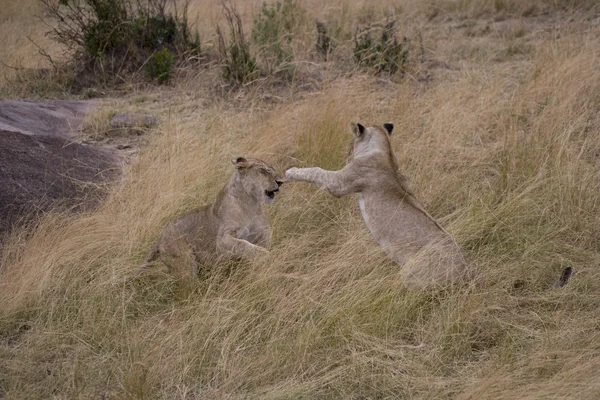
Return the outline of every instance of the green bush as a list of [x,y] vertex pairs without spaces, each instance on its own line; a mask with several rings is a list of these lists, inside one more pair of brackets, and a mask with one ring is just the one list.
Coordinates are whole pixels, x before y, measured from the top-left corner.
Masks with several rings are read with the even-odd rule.
[[140,13],[135,22],[135,36],[140,47],[144,47],[151,48],[168,44],[174,44],[177,38],[178,33],[178,25],[176,19],[170,15],[147,15],[144,13]]
[[[357,29],[355,36],[354,58],[359,66],[370,69],[374,69],[379,73],[387,73],[391,75],[395,74],[399,71],[404,71],[405,66],[408,56],[408,48],[409,42],[406,37],[400,42],[396,39],[395,24],[395,20],[390,20],[382,27],[378,27],[377,25],[369,26],[361,30]],[[373,32],[380,30],[379,40],[375,40],[372,36]]]
[[292,76],[293,68],[291,63],[294,59],[291,44],[294,30],[304,16],[304,11],[295,0],[286,0],[269,5],[264,3],[259,13],[254,19],[251,35],[252,42],[257,51],[257,56],[253,54],[249,41],[245,37],[241,20],[231,0],[221,0],[224,16],[229,29],[229,36],[226,38],[221,28],[217,25],[217,34],[223,71],[223,76],[226,81],[238,84],[250,82],[258,77],[277,73]]
[[176,60],[176,56],[171,51],[166,48],[164,48],[151,56],[146,66],[147,71],[152,78],[157,80],[161,84],[168,82],[172,76]]
[[242,84],[250,81],[256,78],[259,73],[256,60],[251,54],[249,44],[244,35],[242,21],[233,4],[224,0],[222,6],[226,21],[229,27],[229,42],[225,37],[219,26],[217,26],[217,34],[222,65],[222,72],[225,80],[236,84]]
[[57,21],[48,26],[54,26],[49,35],[67,48],[72,56],[71,60],[80,75],[88,72],[87,77],[96,77],[104,83],[115,82],[116,76],[121,78],[128,73],[134,74],[145,65],[149,76],[162,84],[171,77],[176,62],[185,58],[190,51],[199,51],[200,45],[198,35],[192,38],[187,20],[187,3],[181,15],[177,13],[176,0],[149,0],[145,2],[135,0],[39,0],[46,16]]
[[263,3],[260,13],[255,17],[252,32],[252,38],[259,50],[259,58],[263,65],[267,73],[271,73],[283,67],[288,66],[293,60],[293,52],[291,47],[291,43],[293,38],[293,30],[296,26],[303,15],[303,11],[296,0],[284,0],[283,3],[278,1],[270,5]]
[[[100,0],[98,1],[89,1],[89,5],[91,9],[91,15],[95,15],[95,18],[90,16],[89,22],[81,21],[79,27],[83,41],[84,54],[93,58],[100,57],[103,53],[119,47],[123,45],[130,34],[130,26],[122,23],[127,19],[128,11],[124,2],[120,0]],[[59,25],[58,30],[64,34],[69,34],[72,36],[64,37],[64,41],[73,41],[77,39],[77,32],[62,31],[63,28]],[[76,5],[66,0],[60,2],[67,7]],[[80,16],[73,13],[73,17]],[[69,21],[68,15],[66,21]]]
[[229,58],[224,67],[223,74],[224,78],[228,81],[233,81],[239,83],[243,83],[251,81],[253,78],[257,76],[257,66],[255,58],[250,53],[248,45],[247,47],[247,42],[234,42],[229,47],[228,54],[229,52]]

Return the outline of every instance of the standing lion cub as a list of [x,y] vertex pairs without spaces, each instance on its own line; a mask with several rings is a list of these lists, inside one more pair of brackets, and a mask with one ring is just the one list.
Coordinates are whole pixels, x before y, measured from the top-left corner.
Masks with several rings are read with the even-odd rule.
[[181,216],[167,224],[160,238],[153,247],[140,270],[146,268],[149,263],[159,259],[168,267],[170,271],[181,277],[198,275],[200,265],[209,265],[219,258],[251,260],[268,253],[267,248],[271,238],[271,228],[267,217],[262,208],[263,203],[271,204],[283,181],[279,174],[269,165],[262,160],[240,157],[233,160],[236,170],[213,202]]
[[285,174],[287,179],[314,183],[324,190],[337,197],[356,192],[364,221],[375,239],[389,256],[402,267],[402,274],[406,286],[416,288],[441,285],[462,280],[468,273],[470,268],[462,249],[425,209],[408,187],[405,177],[399,172],[396,158],[389,139],[394,125],[388,122],[381,127],[377,126],[365,127],[360,124],[351,124],[354,138],[346,166],[341,171],[327,171],[320,168],[289,168]]

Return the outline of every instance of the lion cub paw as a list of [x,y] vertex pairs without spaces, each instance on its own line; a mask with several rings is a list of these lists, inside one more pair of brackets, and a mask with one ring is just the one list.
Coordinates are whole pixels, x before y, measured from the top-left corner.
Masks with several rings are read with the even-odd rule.
[[299,168],[293,167],[294,168],[290,168],[285,171],[285,175],[286,179],[293,179],[291,180],[297,179],[298,175]]

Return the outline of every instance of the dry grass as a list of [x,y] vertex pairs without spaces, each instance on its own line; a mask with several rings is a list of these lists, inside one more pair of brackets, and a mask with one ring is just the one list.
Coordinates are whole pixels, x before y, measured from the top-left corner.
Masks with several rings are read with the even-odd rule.
[[[600,276],[598,157],[600,121],[600,29],[584,15],[572,13],[503,22],[494,19],[429,21],[427,10],[442,9],[404,1],[406,28],[422,31],[426,53],[399,84],[356,73],[324,82],[321,91],[289,96],[275,104],[260,102],[261,93],[244,94],[245,106],[218,100],[200,102],[208,93],[193,92],[202,85],[188,80],[170,89],[132,95],[111,103],[115,110],[131,105],[157,113],[165,122],[124,172],[123,180],[113,186],[105,203],[95,212],[83,215],[46,215],[32,230],[14,233],[0,261],[0,398],[162,398],[166,399],[459,398],[471,399],[554,398],[590,399],[600,397],[600,342],[597,337]],[[271,257],[229,269],[219,264],[207,281],[177,282],[159,272],[126,282],[168,219],[212,199],[232,170],[231,156],[259,156],[283,169],[291,165],[342,167],[350,138],[349,121],[396,122],[393,140],[400,164],[427,209],[453,233],[480,268],[481,284],[445,292],[409,292],[403,288],[398,267],[389,262],[364,226],[353,197],[336,199],[305,184],[287,184],[270,211],[275,232]],[[573,266],[576,274],[565,288],[552,287],[565,266]],[[444,2],[461,7],[452,12],[471,13],[476,2]],[[356,15],[367,6],[352,1],[348,15]],[[523,52],[506,50],[517,41]]]
[[41,9],[36,0],[15,1],[11,0],[0,0],[0,7],[2,11],[0,15],[0,53],[2,57],[0,65],[0,86],[4,84],[19,72],[13,68],[22,69],[30,69],[47,68],[51,66],[47,59],[39,54],[39,47],[43,48],[46,52],[56,57],[60,57],[60,47],[43,35],[47,29],[36,16],[41,16]]

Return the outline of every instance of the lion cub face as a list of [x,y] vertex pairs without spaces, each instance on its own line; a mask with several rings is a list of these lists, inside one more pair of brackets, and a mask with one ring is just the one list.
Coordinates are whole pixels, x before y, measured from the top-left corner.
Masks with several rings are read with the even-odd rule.
[[386,123],[382,127],[376,126],[365,127],[359,123],[351,124],[351,128],[354,138],[348,155],[347,162],[351,162],[355,158],[365,156],[378,152],[390,152],[392,148],[390,138],[394,126],[390,123]]
[[280,174],[275,171],[275,169],[260,159],[237,157],[233,162],[242,178],[241,181],[244,188],[247,193],[259,202],[263,202],[269,204],[273,202],[275,195],[284,181]]

